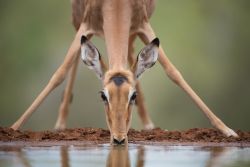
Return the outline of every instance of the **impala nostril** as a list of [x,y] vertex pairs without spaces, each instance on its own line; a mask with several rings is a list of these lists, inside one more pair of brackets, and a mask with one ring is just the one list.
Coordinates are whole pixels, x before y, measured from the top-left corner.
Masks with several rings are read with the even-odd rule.
[[125,138],[124,138],[120,140],[119,140],[115,138],[113,140],[113,144],[115,144],[120,145],[125,144]]

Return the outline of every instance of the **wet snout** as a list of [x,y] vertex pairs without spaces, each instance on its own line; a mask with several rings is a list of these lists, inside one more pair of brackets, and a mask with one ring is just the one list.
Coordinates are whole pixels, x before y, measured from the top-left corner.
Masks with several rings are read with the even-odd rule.
[[127,143],[127,135],[125,134],[121,134],[117,135],[113,135],[112,143],[115,145],[123,145]]

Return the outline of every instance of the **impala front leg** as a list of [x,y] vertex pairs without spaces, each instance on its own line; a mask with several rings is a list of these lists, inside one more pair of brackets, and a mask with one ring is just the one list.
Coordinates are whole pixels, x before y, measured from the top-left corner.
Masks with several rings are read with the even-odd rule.
[[57,70],[52,77],[47,85],[38,96],[31,105],[24,113],[11,127],[12,129],[16,130],[20,128],[25,122],[44,100],[51,92],[54,89],[62,83],[66,76],[66,75],[74,62],[77,56],[77,52],[80,50],[80,40],[82,35],[84,35],[88,36],[89,34],[84,24],[82,24],[78,30],[72,43],[62,64]]
[[[169,78],[186,92],[194,102],[202,111],[210,121],[213,126],[221,131],[224,135],[238,137],[238,136],[233,130],[229,128],[215,115],[201,99],[188,84],[184,79],[181,74],[176,68],[170,61],[167,57],[162,48],[161,46],[159,49],[159,57],[158,59],[161,65],[164,69]],[[148,43],[153,39],[155,38],[155,34],[149,23],[146,23],[142,30],[140,31],[140,35],[139,35],[143,42],[147,44]]]
[[[139,81],[137,81],[136,85],[137,95],[136,102],[138,113],[139,116],[143,124],[144,129],[153,129],[154,127],[154,125],[149,115],[145,105],[143,92],[140,85]],[[131,67],[135,62],[134,55],[134,46],[133,46],[136,36],[131,36],[129,40],[128,53],[128,61]]]
[[70,71],[68,82],[63,93],[61,104],[59,110],[59,112],[57,120],[55,125],[55,129],[58,130],[62,130],[66,128],[66,120],[69,112],[69,108],[70,104],[71,103],[73,98],[73,94],[72,92],[75,79],[78,65],[80,56],[80,53],[76,53],[78,54],[76,59],[71,68],[71,73]]

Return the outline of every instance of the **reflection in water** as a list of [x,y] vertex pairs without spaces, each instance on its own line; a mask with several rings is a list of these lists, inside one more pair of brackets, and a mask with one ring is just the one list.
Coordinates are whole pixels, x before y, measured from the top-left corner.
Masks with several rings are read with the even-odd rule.
[[[250,161],[249,156],[250,158],[250,152],[248,147],[248,152],[247,150],[245,155],[243,152],[244,152],[243,149],[242,149],[235,147],[214,147],[213,149],[209,148],[208,148],[210,152],[210,157],[207,163],[207,167],[227,166],[240,166],[238,167],[246,166],[250,167]],[[246,164],[243,163],[247,162],[246,163]]]
[[5,147],[0,145],[0,167],[9,167],[24,166],[22,167],[41,166],[51,167],[58,166],[64,167],[77,166],[100,167],[155,167],[175,166],[182,167],[180,166],[197,167],[218,167],[216,166],[225,167],[229,166],[250,167],[250,148],[228,147],[205,147],[171,146],[140,146],[131,144],[127,147],[123,146],[112,146],[106,145],[74,147],[75,146],[49,147],[24,147],[18,148],[13,146],[11,147]]
[[224,147],[214,147],[211,151],[209,160],[207,162],[206,167],[213,167],[218,166],[220,165],[216,163],[218,163],[218,159],[219,161],[223,155],[227,153],[225,152],[229,151]]
[[17,152],[17,160],[19,160],[19,163],[23,165],[25,167],[31,167],[30,163],[29,162],[25,157],[24,153],[20,150]]
[[140,146],[138,149],[137,164],[136,162],[137,166],[135,167],[143,167],[144,165],[144,153],[145,151],[143,146]]
[[130,167],[130,162],[129,158],[128,147],[126,146],[112,146],[107,160],[107,165],[105,166],[110,167]]
[[[129,156],[128,147],[126,146],[112,146],[107,160],[106,167],[130,167],[131,165],[130,159]],[[138,149],[137,159],[136,166],[137,167],[143,167],[144,165],[144,147],[140,146]]]
[[66,146],[62,146],[60,149],[61,163],[61,167],[70,167],[70,166],[69,163],[70,165],[69,158],[68,147]]

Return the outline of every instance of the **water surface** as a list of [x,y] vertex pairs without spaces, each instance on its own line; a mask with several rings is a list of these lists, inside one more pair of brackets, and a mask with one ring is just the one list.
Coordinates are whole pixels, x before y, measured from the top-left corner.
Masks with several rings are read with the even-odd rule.
[[17,148],[13,147],[7,148],[0,147],[0,167],[42,167],[117,167],[164,167],[168,166],[173,167],[250,167],[250,148],[230,147],[209,147],[187,146],[171,146],[139,145],[131,144],[127,147],[113,147],[108,144],[103,145],[79,146],[64,146],[42,147],[23,147]]

